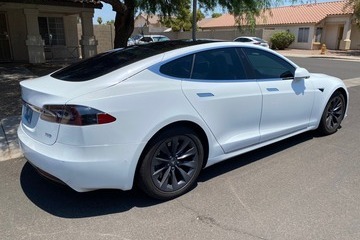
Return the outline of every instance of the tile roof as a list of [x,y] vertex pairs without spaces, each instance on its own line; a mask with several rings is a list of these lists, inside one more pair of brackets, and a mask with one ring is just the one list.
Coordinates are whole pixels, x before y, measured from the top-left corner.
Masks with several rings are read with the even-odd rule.
[[201,28],[202,26],[213,20],[213,18],[205,18],[197,22],[197,26]]
[[[328,16],[333,15],[337,15],[352,14],[354,10],[349,7],[345,7],[346,5],[346,1],[337,1],[335,2],[326,2],[322,3],[288,6],[274,8],[267,10],[258,17],[256,19],[256,25],[280,25],[297,24],[301,24],[318,23],[324,19]],[[214,19],[202,25],[201,28],[210,28],[227,27],[231,27],[236,26],[235,20],[233,15],[229,14],[225,14],[220,17]]]

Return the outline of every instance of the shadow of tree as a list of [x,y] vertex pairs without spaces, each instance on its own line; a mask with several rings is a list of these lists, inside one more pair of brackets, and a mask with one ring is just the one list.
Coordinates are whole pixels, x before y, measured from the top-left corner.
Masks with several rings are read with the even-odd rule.
[[0,119],[10,116],[17,116],[21,114],[21,91],[19,83],[23,80],[28,79],[34,78],[48,74],[66,65],[65,63],[48,64],[34,65],[30,64],[26,64],[2,63],[0,66],[0,82],[1,86],[0,91]]
[[0,151],[1,151],[3,155],[0,155],[0,159],[6,160],[8,159],[22,157],[23,155],[20,149],[19,143],[17,135],[17,130],[22,117],[19,116],[15,116],[11,117],[8,117],[0,121]]

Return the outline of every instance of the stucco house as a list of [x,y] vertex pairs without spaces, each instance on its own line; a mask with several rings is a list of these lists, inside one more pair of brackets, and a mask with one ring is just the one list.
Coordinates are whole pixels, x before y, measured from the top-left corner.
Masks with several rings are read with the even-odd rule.
[[[93,28],[93,20],[94,8],[101,8],[102,4],[96,0],[33,0],[29,1],[13,0],[0,0],[0,61],[24,61],[32,63],[43,63],[49,59],[56,59],[77,58],[81,57],[86,58],[97,54],[97,42],[94,35]],[[79,40],[77,23],[81,21],[82,29],[81,37]]]
[[[321,44],[325,43],[328,49],[339,49],[343,50],[354,49],[360,49],[360,31],[355,22],[353,15],[353,9],[345,5],[345,1],[338,1],[336,2],[329,2],[279,7],[266,11],[256,18],[256,29],[272,30],[274,31],[263,31],[270,33],[283,30],[292,32],[296,36],[294,43],[289,47],[301,49],[315,49],[319,48]],[[203,31],[217,31],[234,29],[238,27],[232,14],[225,14],[220,17],[212,19],[200,27]],[[268,41],[270,36],[266,35],[262,37]]]
[[160,17],[157,15],[140,13],[140,14],[137,15],[134,20],[134,27],[138,29],[146,27],[146,29],[147,27],[149,32],[161,32],[167,29],[167,27],[162,24],[161,21]]

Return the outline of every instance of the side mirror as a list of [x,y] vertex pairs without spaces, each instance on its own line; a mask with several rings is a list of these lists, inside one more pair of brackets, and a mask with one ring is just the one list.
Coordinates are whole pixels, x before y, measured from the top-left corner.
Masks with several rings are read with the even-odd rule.
[[304,68],[297,68],[295,71],[294,81],[295,80],[299,80],[301,79],[308,78],[310,77],[310,73]]

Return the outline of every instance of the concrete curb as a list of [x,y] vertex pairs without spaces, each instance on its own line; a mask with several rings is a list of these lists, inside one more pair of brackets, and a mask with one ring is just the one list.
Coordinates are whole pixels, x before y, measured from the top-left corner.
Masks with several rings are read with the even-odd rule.
[[308,55],[292,53],[285,53],[277,52],[279,53],[286,57],[293,57],[310,58],[321,58],[326,59],[341,60],[356,61],[360,61],[360,57],[345,56],[327,55]]
[[0,157],[0,161],[3,161],[21,157],[23,156],[18,140],[17,133],[17,129],[19,125],[21,118],[20,116],[15,116],[13,117],[9,117],[1,120],[0,125],[0,149],[1,153]]

